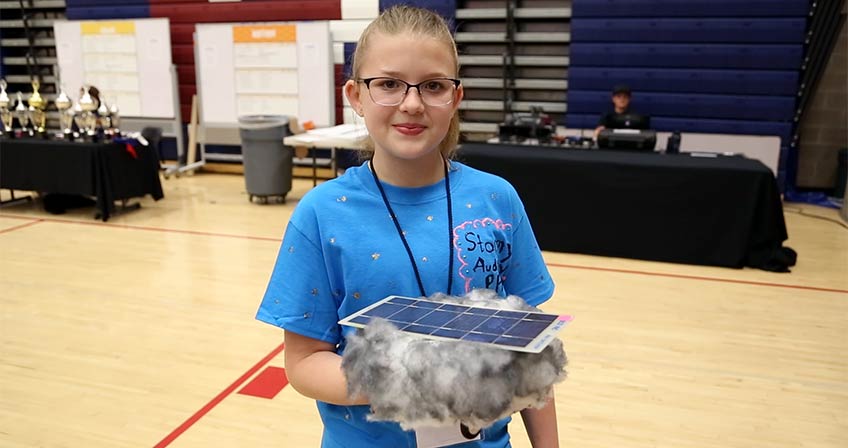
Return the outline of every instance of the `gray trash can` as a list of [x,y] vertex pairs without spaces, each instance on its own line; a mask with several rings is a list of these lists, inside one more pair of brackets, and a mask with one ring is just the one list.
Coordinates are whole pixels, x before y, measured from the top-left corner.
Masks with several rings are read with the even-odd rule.
[[287,117],[276,115],[252,115],[239,117],[240,132],[245,182],[250,201],[254,203],[254,198],[258,198],[261,203],[267,203],[269,197],[274,198],[279,202],[285,203],[285,197],[292,187],[293,148],[283,145],[283,138],[291,134]]

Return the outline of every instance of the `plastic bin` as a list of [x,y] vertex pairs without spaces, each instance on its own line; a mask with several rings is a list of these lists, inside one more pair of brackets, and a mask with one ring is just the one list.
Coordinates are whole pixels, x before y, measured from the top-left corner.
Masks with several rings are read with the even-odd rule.
[[254,203],[254,198],[258,198],[261,203],[268,203],[269,197],[275,198],[278,202],[285,203],[285,197],[292,187],[293,148],[283,145],[283,137],[291,135],[288,117],[273,115],[252,115],[239,117],[240,132],[245,181],[249,200]]

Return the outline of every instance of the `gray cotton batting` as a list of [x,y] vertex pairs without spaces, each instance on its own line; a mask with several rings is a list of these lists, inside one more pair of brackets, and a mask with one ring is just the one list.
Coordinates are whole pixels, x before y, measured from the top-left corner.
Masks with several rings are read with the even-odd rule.
[[[463,424],[474,431],[489,426],[498,420],[528,407],[542,408],[552,395],[553,385],[565,379],[567,358],[561,341],[556,338],[539,354],[511,351],[471,342],[432,340],[402,332],[385,319],[375,319],[365,328],[348,337],[342,364],[350,396],[367,396],[371,405],[370,420],[395,421],[407,430],[428,426],[443,426]],[[431,300],[467,305],[523,311],[540,311],[516,296],[501,298],[492,291],[476,290],[464,297],[455,297],[439,294],[431,296]]]

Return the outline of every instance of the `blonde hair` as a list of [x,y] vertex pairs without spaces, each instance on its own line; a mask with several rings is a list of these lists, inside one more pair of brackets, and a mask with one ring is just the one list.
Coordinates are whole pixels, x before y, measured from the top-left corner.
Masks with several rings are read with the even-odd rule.
[[[445,20],[439,15],[429,10],[405,5],[398,5],[384,11],[372,22],[365,28],[358,41],[353,57],[351,79],[355,81],[359,78],[362,61],[369,46],[370,39],[375,32],[387,35],[396,35],[407,33],[422,37],[434,39],[445,44],[449,49],[454,65],[455,76],[459,75],[459,62],[456,44]],[[458,111],[452,118],[447,133],[438,148],[445,158],[450,158],[456,150],[460,134],[459,117]],[[369,140],[365,151],[369,156],[373,151],[373,141]]]

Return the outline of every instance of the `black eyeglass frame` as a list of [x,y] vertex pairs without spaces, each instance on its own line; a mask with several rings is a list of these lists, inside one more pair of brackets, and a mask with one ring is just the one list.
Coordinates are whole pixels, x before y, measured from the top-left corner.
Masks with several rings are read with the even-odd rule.
[[[410,89],[415,87],[423,102],[423,97],[421,93],[420,86],[429,82],[439,80],[447,80],[453,82],[454,86],[454,94],[461,84],[461,80],[453,78],[444,77],[432,78],[423,81],[417,84],[411,84],[401,79],[390,77],[371,77],[358,79],[355,81],[364,83],[369,92],[369,96],[376,104],[388,107],[396,106],[403,103]],[[400,82],[406,85],[406,89],[400,100],[394,104],[383,104],[378,102],[371,96],[370,83],[379,79],[392,80]],[[432,105],[425,103],[426,104],[433,107],[447,106],[454,102],[453,96],[451,101],[440,105]]]

